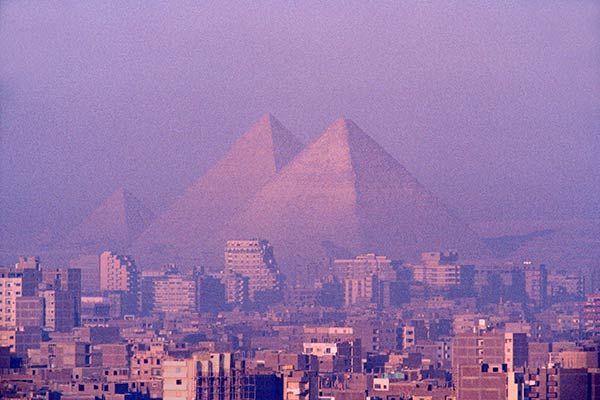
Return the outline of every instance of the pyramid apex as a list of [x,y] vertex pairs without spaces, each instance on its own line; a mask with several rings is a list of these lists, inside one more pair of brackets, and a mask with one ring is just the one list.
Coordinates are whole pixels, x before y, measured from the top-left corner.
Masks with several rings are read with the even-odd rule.
[[270,119],[268,120],[276,119],[274,115],[270,112],[268,111],[263,114],[262,114],[261,118]]
[[344,115],[342,115],[333,122],[330,126],[333,127],[338,127],[344,129],[344,130],[355,129],[357,128],[360,129],[356,123],[350,118]]
[[120,186],[113,192],[113,195],[120,195],[124,196],[132,194],[125,188],[126,187]]
[[330,124],[325,130],[322,136],[329,136],[333,135],[343,139],[344,140],[349,142],[351,139],[355,139],[363,137],[368,136],[353,120],[343,115]]
[[282,131],[287,131],[284,125],[270,112],[266,112],[259,117],[252,125],[251,127],[242,137],[248,134],[255,132],[259,132],[266,133],[272,135],[278,133]]
[[268,125],[271,129],[273,125],[274,124],[281,124],[277,118],[270,112],[266,112],[260,116],[256,122],[257,125]]
[[112,193],[105,201],[110,202],[111,200],[114,201],[118,201],[124,206],[125,206],[127,202],[133,200],[137,200],[137,197],[124,187],[120,186],[115,190]]

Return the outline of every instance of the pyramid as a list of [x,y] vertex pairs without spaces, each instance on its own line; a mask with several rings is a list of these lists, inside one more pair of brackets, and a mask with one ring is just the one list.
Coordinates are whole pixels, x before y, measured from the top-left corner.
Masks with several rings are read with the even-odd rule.
[[67,237],[63,244],[73,249],[86,250],[121,249],[126,248],[150,223],[154,218],[154,214],[147,208],[133,195],[121,187],[109,197],[77,226]]
[[397,161],[353,122],[343,118],[336,121],[315,141],[309,145],[254,197],[247,207],[225,227],[222,237],[260,237],[269,239],[273,244],[280,264],[302,265],[324,256],[326,247],[346,250],[354,254],[372,252],[402,259],[417,259],[422,251],[454,249],[470,257],[487,252],[485,246],[467,226],[454,216]]
[[215,241],[215,233],[226,223],[284,166],[302,149],[303,145],[271,114],[265,114],[245,133],[236,141],[226,155],[203,176],[190,186],[140,237],[135,244],[136,252],[152,256],[148,260],[155,260],[162,255],[173,261],[194,261],[208,263],[222,263],[223,247]]

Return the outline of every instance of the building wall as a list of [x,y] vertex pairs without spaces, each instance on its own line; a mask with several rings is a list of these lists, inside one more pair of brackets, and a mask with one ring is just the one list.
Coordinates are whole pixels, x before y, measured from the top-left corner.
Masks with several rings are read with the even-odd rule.
[[192,359],[186,360],[165,360],[162,364],[163,388],[163,400],[195,400],[196,396],[195,380],[196,372],[196,361]]
[[228,302],[235,300],[244,289],[240,289],[240,285],[243,284],[243,279],[247,279],[247,284],[248,300],[254,302],[258,293],[268,291],[279,290],[279,281],[277,268],[273,254],[273,250],[268,241],[256,239],[251,240],[231,240],[227,242],[225,249],[225,277]]
[[112,252],[103,252],[100,257],[100,288],[104,291],[119,292],[123,293],[120,314],[134,314],[139,312],[140,295],[140,272],[134,260],[130,256],[122,255],[118,255]]
[[8,268],[0,269],[0,327],[17,327],[17,321],[16,300],[23,295],[23,273],[10,271]]

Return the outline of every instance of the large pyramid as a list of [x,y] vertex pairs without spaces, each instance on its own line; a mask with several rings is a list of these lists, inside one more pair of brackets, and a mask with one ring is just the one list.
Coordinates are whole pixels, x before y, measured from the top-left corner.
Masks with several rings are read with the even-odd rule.
[[190,261],[217,263],[222,262],[223,248],[215,238],[215,233],[236,214],[242,209],[247,202],[295,156],[299,153],[304,145],[270,114],[265,114],[252,127],[237,140],[226,155],[203,176],[189,187],[182,196],[145,231],[136,242],[135,247],[136,253],[145,254],[153,263],[157,260]]
[[147,208],[133,195],[125,189],[121,188],[116,191],[88,216],[67,236],[62,245],[74,250],[80,251],[84,250],[97,251],[108,249],[123,249],[130,245],[139,234],[146,229],[154,218],[154,214]]
[[475,233],[455,217],[398,162],[354,123],[343,118],[336,121],[315,141],[309,145],[254,197],[245,210],[228,224],[222,237],[266,237],[274,244],[278,258],[291,266],[303,265],[324,256],[327,248],[346,249],[349,253],[374,252],[396,258],[416,259],[422,251],[455,249],[469,257],[488,252]]

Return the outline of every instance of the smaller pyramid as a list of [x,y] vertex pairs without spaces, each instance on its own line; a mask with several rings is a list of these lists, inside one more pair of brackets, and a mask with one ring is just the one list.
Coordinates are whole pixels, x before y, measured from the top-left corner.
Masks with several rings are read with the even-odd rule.
[[121,249],[125,248],[147,228],[154,218],[153,212],[143,205],[141,201],[124,188],[120,188],[110,196],[97,208],[90,214],[72,231],[68,235],[63,244],[72,249],[83,250]]
[[246,203],[292,159],[304,148],[301,142],[271,114],[267,113],[257,120],[245,133],[241,135],[224,156],[204,175],[187,188],[183,194],[141,234],[135,242],[133,253],[147,257],[149,263],[156,262],[163,257],[164,261],[216,263],[222,263],[223,245],[215,240],[215,233],[244,207]]

